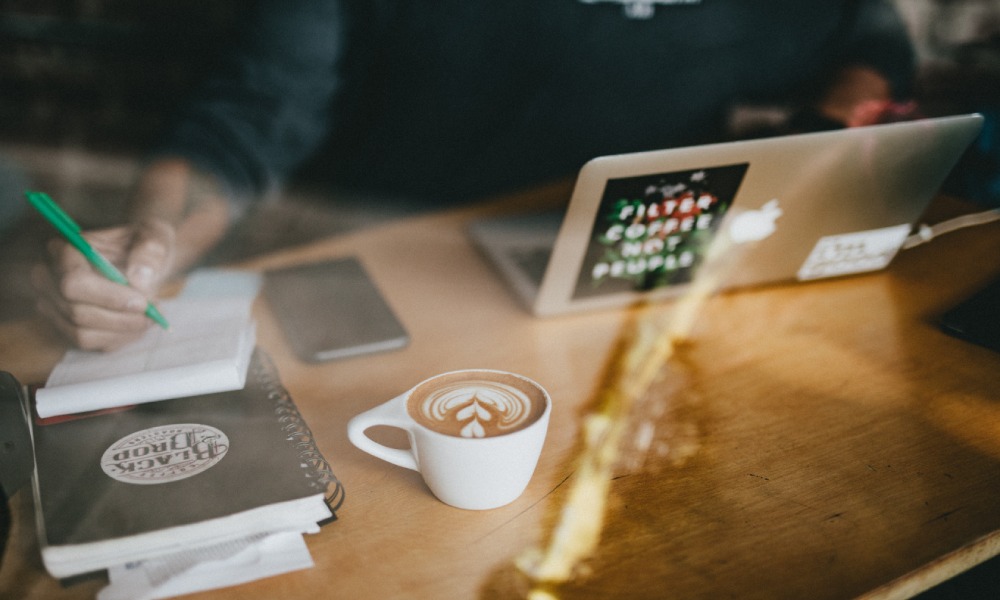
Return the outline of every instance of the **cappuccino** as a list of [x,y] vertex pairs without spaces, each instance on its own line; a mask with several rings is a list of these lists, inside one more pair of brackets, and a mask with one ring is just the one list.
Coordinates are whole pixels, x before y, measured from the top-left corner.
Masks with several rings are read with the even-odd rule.
[[433,431],[451,436],[466,438],[482,438],[499,436],[521,430],[538,420],[545,411],[546,403],[544,392],[531,382],[509,373],[482,370],[451,373],[434,378],[416,387],[409,395],[408,412],[417,423]]
[[[348,424],[348,438],[358,448],[392,464],[419,472],[432,492],[445,503],[459,508],[479,510],[494,508],[512,502],[524,492],[537,464],[546,435],[551,409],[550,395],[535,382],[516,374],[486,369],[473,369],[446,373],[430,378],[403,393],[352,418]],[[377,425],[402,429],[409,434],[410,448],[394,448],[382,445],[366,435],[366,430]]]

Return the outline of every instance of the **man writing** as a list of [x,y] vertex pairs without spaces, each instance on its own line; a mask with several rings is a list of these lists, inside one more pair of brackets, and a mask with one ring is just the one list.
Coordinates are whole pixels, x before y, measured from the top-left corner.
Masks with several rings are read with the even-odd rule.
[[438,203],[475,199],[570,176],[587,160],[599,155],[699,144],[724,139],[727,112],[740,103],[767,103],[794,107],[822,126],[848,126],[871,121],[870,108],[906,98],[914,59],[903,25],[887,0],[749,3],[723,0],[660,4],[632,19],[616,3],[569,0],[511,0],[503,3],[460,0],[303,0],[293,3],[261,2],[248,12],[242,35],[224,69],[193,98],[151,157],[135,188],[126,225],[86,234],[96,249],[125,269],[130,288],[104,280],[62,243],[52,242],[49,259],[32,273],[42,313],[78,347],[108,350],[139,336],[149,324],[142,311],[164,281],[197,263],[218,242],[250,202],[273,194],[300,167],[316,154],[330,158],[326,168],[331,188],[365,192],[374,198],[404,196]]

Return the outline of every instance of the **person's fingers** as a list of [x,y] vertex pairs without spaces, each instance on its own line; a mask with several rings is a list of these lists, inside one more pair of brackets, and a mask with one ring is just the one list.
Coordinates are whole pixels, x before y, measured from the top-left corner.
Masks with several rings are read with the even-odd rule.
[[108,279],[94,269],[82,254],[63,240],[53,240],[48,247],[48,260],[34,268],[31,275],[32,285],[38,293],[37,310],[74,345],[87,350],[109,350],[119,347],[141,335],[152,324],[145,314],[148,303],[171,270],[174,255],[175,235],[173,227],[164,221],[151,220],[139,224],[83,233],[93,248],[112,263],[119,266],[130,283],[125,285]]
[[78,261],[79,253],[64,243],[61,249],[57,249],[61,254],[49,269],[42,268],[33,273],[33,283],[40,292],[53,300],[53,304],[62,309],[75,305],[98,307],[110,311],[129,313],[143,313],[148,299],[142,292],[131,287],[111,281],[94,270],[86,260]]
[[856,127],[914,120],[923,117],[917,103],[912,101],[906,102],[878,101],[866,101],[856,105],[847,122],[847,127]]
[[[142,315],[110,312],[96,307],[85,307],[75,306],[70,310],[60,309],[47,297],[40,297],[37,306],[38,310],[58,332],[76,347],[86,350],[108,351],[116,349],[141,336],[149,326],[149,320]],[[87,326],[92,323],[96,326]]]
[[[49,245],[49,262],[37,264],[31,271],[31,284],[38,294],[37,309],[60,333],[76,346],[89,350],[108,350],[116,348],[136,338],[150,326],[144,313],[147,302],[146,296],[140,291],[109,280],[96,272],[80,253],[64,242],[58,241]],[[104,250],[112,253],[114,244],[106,245],[107,238],[103,238]]]
[[47,259],[46,263],[54,273],[61,273],[79,269],[90,269],[88,261],[80,252],[75,250],[70,244],[60,238],[52,238],[46,243]]
[[126,275],[132,286],[142,291],[151,298],[159,286],[169,274],[173,264],[175,244],[175,229],[164,221],[148,220],[138,226],[126,259]]
[[67,322],[85,327],[108,328],[115,330],[132,331],[143,316],[147,302],[144,295],[137,291],[82,270],[74,270],[56,280],[50,270],[43,265],[37,265],[31,272],[31,282],[38,294],[38,298],[58,313]]

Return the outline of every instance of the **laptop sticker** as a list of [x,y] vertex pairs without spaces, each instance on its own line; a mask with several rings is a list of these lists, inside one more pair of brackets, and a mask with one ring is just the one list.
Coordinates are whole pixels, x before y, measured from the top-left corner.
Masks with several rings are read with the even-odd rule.
[[732,218],[728,230],[729,238],[736,244],[759,241],[765,239],[774,233],[777,228],[776,220],[783,214],[777,199],[771,199],[759,209],[745,211]]
[[882,269],[889,264],[909,234],[911,227],[907,224],[848,234],[821,237],[796,275],[800,281],[867,272]]
[[609,179],[602,196],[588,246],[573,295],[574,299],[631,291],[640,291],[690,282],[724,216],[734,199],[749,165],[743,163],[715,167],[614,179]]

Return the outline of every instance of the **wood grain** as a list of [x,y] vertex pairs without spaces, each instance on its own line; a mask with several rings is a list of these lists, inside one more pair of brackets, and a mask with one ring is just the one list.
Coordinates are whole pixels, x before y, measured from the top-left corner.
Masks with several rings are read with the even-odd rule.
[[[664,372],[635,417],[652,441],[648,451],[630,453],[614,475],[607,523],[598,553],[575,581],[556,590],[560,598],[905,598],[1000,552],[1000,354],[942,335],[934,323],[939,314],[1000,272],[1000,223],[955,233],[903,253],[886,272],[800,285],[781,285],[724,294],[709,300],[690,340]],[[529,317],[464,235],[469,218],[554,201],[547,193],[416,218],[277,253],[244,265],[257,269],[348,254],[358,254],[412,335],[412,344],[403,351],[318,365],[296,361],[263,301],[256,306],[260,344],[274,357],[282,377],[348,494],[338,520],[307,540],[317,566],[313,569],[193,597],[216,598],[514,598],[524,594],[526,582],[511,565],[512,558],[546,539],[572,476],[580,414],[589,406],[626,311],[606,311],[541,320]],[[548,388],[555,402],[550,431],[536,475],[523,497],[507,507],[484,512],[459,511],[436,500],[416,475],[355,450],[346,437],[348,418],[395,395],[429,375],[470,366],[520,371]],[[42,571],[33,536],[30,501],[23,492],[14,498],[15,528],[0,573],[0,596],[7,598],[89,598],[102,585],[95,581],[62,588]],[[42,381],[63,348],[40,324],[26,321],[0,325],[0,365],[26,382]],[[972,209],[942,198],[931,215],[936,218]]]

